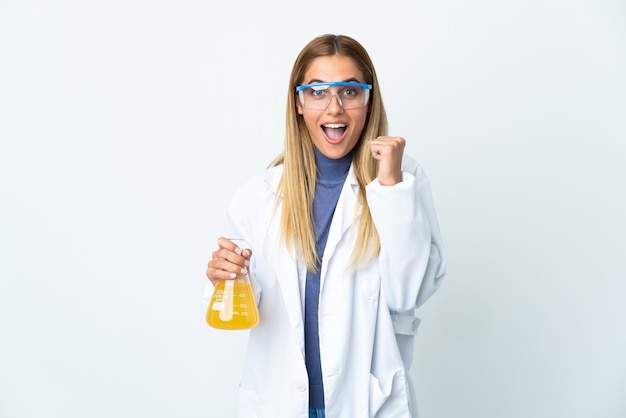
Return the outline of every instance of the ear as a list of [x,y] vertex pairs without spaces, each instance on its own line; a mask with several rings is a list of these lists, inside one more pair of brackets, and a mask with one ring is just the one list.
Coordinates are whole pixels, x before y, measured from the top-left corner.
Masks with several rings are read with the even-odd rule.
[[303,115],[303,108],[300,102],[299,97],[299,93],[297,92],[293,93],[295,94],[294,98],[298,114],[301,115]]

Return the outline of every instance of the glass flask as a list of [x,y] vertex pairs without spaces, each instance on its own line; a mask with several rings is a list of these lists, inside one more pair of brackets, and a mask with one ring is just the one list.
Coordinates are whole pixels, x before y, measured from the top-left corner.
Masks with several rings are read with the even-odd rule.
[[[241,330],[253,328],[259,322],[259,314],[254,297],[249,275],[241,275],[234,279],[218,280],[209,303],[206,315],[206,322],[213,328],[229,330]],[[248,248],[242,240],[229,239],[242,249]]]

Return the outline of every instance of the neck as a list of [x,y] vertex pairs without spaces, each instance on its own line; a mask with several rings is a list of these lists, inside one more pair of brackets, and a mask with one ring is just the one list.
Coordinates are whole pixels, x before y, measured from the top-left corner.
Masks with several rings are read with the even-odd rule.
[[314,148],[315,153],[315,157],[319,179],[328,179],[345,178],[346,173],[348,172],[352,161],[352,151],[343,157],[336,159],[329,158],[324,155],[316,148]]

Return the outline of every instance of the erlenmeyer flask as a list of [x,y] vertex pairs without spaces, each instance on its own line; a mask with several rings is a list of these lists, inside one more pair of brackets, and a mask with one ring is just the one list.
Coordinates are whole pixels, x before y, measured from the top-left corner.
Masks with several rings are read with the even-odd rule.
[[[249,275],[247,274],[231,280],[219,280],[216,284],[206,314],[206,321],[212,327],[220,329],[233,330],[240,330],[252,328],[257,325],[259,319],[259,315],[251,285]],[[248,248],[243,240],[229,239],[242,249]]]

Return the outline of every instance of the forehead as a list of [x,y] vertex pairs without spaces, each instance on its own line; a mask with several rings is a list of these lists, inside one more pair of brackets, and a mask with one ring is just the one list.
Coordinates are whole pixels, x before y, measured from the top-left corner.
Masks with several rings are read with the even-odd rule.
[[322,81],[326,82],[333,81],[357,80],[363,82],[363,75],[353,60],[349,57],[337,55],[325,56],[319,57],[313,60],[307,69],[305,73],[303,82],[308,84],[312,81]]

